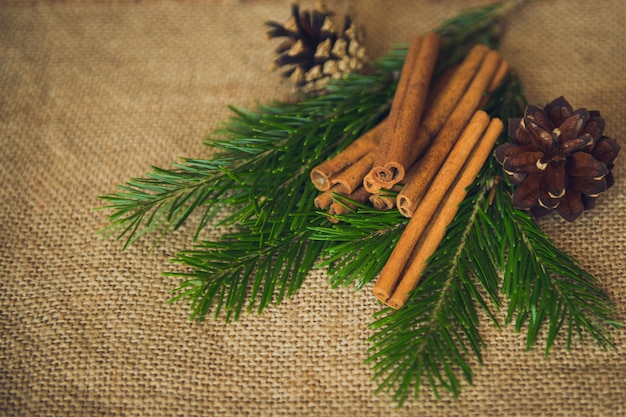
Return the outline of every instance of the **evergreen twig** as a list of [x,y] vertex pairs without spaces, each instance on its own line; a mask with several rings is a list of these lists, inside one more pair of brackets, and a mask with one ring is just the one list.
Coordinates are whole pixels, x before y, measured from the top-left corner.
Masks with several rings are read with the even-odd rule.
[[297,290],[324,246],[323,242],[310,242],[311,227],[327,219],[311,209],[316,192],[308,177],[311,168],[340,150],[375,124],[387,113],[393,95],[395,79],[393,71],[401,66],[406,50],[399,47],[377,63],[378,70],[372,75],[353,75],[337,84],[329,86],[329,94],[317,97],[311,97],[296,103],[277,103],[273,105],[261,105],[254,111],[232,107],[234,114],[219,132],[219,137],[208,138],[205,143],[217,151],[210,159],[187,159],[168,170],[156,168],[144,178],[130,180],[116,193],[101,197],[114,212],[109,217],[110,225],[102,232],[125,240],[124,248],[146,234],[157,231],[163,233],[180,227],[194,211],[200,211],[201,219],[195,237],[223,211],[228,215],[217,224],[235,226],[238,232],[226,233],[217,241],[199,242],[194,249],[179,252],[173,261],[188,268],[184,271],[167,274],[185,279],[175,291],[174,300],[190,300],[192,318],[202,320],[212,307],[218,315],[225,306],[226,320],[236,319],[248,299],[249,311],[258,300],[258,311],[262,311],[272,300],[277,303]]
[[[357,208],[356,212],[340,215],[341,221],[331,225],[326,224],[310,228],[313,233],[310,238],[314,240],[327,242],[323,251],[322,261],[317,264],[317,268],[326,268],[329,283],[334,287],[353,285],[357,289],[361,289],[375,278],[390,255],[407,221],[397,210],[382,213],[367,206],[351,201]],[[344,197],[336,197],[340,202]]]
[[[441,387],[457,397],[461,388],[461,377],[471,384],[472,374],[470,356],[475,356],[481,364],[481,350],[484,344],[479,332],[479,316],[475,307],[480,306],[493,322],[497,323],[490,304],[499,306],[498,287],[499,277],[497,271],[495,254],[497,246],[486,235],[491,227],[489,218],[485,216],[487,195],[483,182],[474,185],[474,193],[465,199],[438,250],[429,261],[429,267],[422,282],[412,293],[407,303],[397,311],[385,309],[371,326],[376,332],[368,339],[372,344],[368,361],[373,363],[374,377],[380,380],[378,392],[393,392],[393,399],[401,406],[411,391],[418,397],[422,383],[427,382],[438,397]],[[483,294],[487,295],[489,302],[484,298]]]
[[497,208],[493,214],[502,218],[494,218],[494,224],[499,226],[498,237],[506,243],[507,253],[501,253],[503,271],[502,292],[509,302],[505,325],[514,321],[514,329],[519,332],[526,326],[527,330],[526,347],[530,350],[539,336],[542,329],[546,328],[545,341],[545,354],[547,355],[559,336],[564,333],[566,349],[570,349],[576,335],[581,342],[587,333],[601,348],[614,348],[610,336],[609,329],[622,326],[611,318],[615,315],[614,305],[607,295],[598,285],[599,281],[582,268],[580,264],[554,245],[527,213],[513,208],[510,188],[503,186],[496,195],[495,202]]

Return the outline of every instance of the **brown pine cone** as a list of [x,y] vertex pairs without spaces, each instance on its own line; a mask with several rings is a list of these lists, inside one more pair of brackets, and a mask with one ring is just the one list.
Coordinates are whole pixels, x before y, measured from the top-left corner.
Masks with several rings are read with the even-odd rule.
[[319,2],[313,11],[301,10],[298,4],[293,4],[291,8],[291,17],[285,25],[272,21],[265,22],[268,28],[267,34],[269,38],[282,38],[283,40],[275,50],[277,56],[274,62],[274,69],[283,68],[282,76],[291,80],[298,90],[309,93],[318,93],[323,91],[330,79],[343,77],[351,72],[358,72],[367,61],[367,55],[360,39],[360,33],[349,16],[344,16],[344,23],[340,30],[336,30],[333,20],[333,13],[326,9],[323,2]]
[[574,111],[571,106],[562,96],[542,108],[530,104],[526,109],[524,117],[509,120],[509,134],[514,142],[501,145],[496,150],[495,155],[516,188],[513,197],[514,207],[530,210],[533,215],[539,217],[555,210],[566,220],[573,221],[581,215],[585,209],[593,208],[598,195],[613,185],[614,181],[611,171],[620,147],[615,141],[603,135],[605,123],[599,112],[581,108]]

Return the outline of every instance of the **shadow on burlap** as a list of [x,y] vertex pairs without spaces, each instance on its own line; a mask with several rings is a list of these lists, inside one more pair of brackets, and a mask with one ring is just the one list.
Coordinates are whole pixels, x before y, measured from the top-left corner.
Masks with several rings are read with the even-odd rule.
[[[165,239],[154,251],[148,252],[149,242],[141,242],[122,253],[120,241],[98,239],[96,232],[106,225],[105,212],[91,210],[100,204],[96,196],[115,191],[115,185],[148,172],[151,164],[164,167],[179,157],[206,157],[202,139],[228,117],[227,104],[244,105],[288,97],[290,87],[268,70],[273,54],[264,34],[263,21],[287,19],[290,1],[223,1],[103,2],[11,2],[0,5],[0,361],[0,415],[126,416],[143,415],[430,416],[623,416],[626,396],[625,332],[614,331],[617,351],[603,351],[586,341],[568,352],[559,344],[546,360],[540,348],[524,352],[524,337],[507,328],[498,331],[486,322],[482,332],[487,344],[483,366],[476,366],[474,385],[465,387],[457,401],[445,395],[437,402],[426,389],[421,398],[397,409],[386,395],[375,396],[370,368],[364,364],[371,314],[380,309],[368,290],[330,289],[322,273],[312,273],[300,292],[282,305],[227,325],[220,322],[189,323],[185,304],[164,305],[177,281],[160,275],[176,250],[187,248],[194,228],[185,227]],[[626,8],[620,0],[606,1],[594,7],[581,0],[548,0],[529,3],[512,17],[500,50],[523,80],[529,100],[540,105],[562,94],[574,105],[600,109],[607,121],[607,133],[626,148],[626,69],[623,45]],[[600,198],[598,207],[571,225],[552,216],[540,222],[556,243],[596,276],[618,306],[618,320],[626,321],[626,294],[626,180],[622,156],[614,170],[617,184]],[[337,11],[351,7],[365,32],[371,57],[383,55],[391,44],[436,27],[442,19],[480,1],[393,1],[337,2]]]

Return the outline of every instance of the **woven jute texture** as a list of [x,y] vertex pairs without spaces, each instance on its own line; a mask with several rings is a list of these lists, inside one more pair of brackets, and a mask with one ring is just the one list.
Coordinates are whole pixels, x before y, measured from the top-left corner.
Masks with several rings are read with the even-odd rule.
[[[587,339],[568,352],[559,341],[547,359],[540,345],[525,352],[525,338],[508,327],[497,329],[486,320],[481,330],[486,343],[482,366],[475,363],[473,386],[466,385],[457,400],[444,393],[438,401],[428,389],[398,410],[387,394],[375,395],[371,369],[366,363],[371,315],[380,309],[369,289],[330,289],[323,272],[312,273],[295,297],[260,314],[245,314],[237,323],[225,324],[220,321],[189,322],[186,303],[165,304],[178,280],[162,276],[175,252],[190,247],[193,224],[170,234],[151,252],[149,238],[122,252],[121,242],[96,236],[108,222],[97,196],[115,191],[116,185],[149,172],[151,165],[165,167],[182,157],[206,157],[209,151],[201,141],[229,116],[228,104],[252,107],[258,102],[289,98],[290,86],[269,70],[274,44],[265,38],[264,20],[285,20],[289,14],[289,0],[139,1],[94,2],[70,1],[14,1],[0,4],[0,416],[145,416],[149,415],[290,416],[613,416],[626,415],[626,337],[623,329],[612,332],[617,349],[604,351]],[[546,0],[529,2],[511,17],[500,50],[522,78],[530,102],[542,104],[563,94],[574,106],[601,110],[608,123],[606,132],[626,149],[626,55],[624,50],[626,7],[623,1]],[[552,216],[539,222],[559,247],[580,261],[617,304],[617,320],[626,321],[626,170],[623,154],[615,167],[616,185],[600,198],[598,206],[571,224]],[[441,20],[485,1],[367,1],[329,2],[338,13],[350,9],[366,34],[366,45],[372,58],[383,55],[391,45],[438,26]],[[207,230],[207,237],[215,237],[219,230]]]

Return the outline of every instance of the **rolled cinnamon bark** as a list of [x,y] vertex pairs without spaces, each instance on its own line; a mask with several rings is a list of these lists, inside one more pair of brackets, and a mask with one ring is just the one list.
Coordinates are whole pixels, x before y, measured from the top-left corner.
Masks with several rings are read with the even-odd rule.
[[319,209],[325,210],[333,203],[334,194],[342,194],[341,186],[337,185],[319,194],[314,200],[314,206]]
[[423,37],[417,37],[412,40],[402,71],[397,89],[391,107],[388,124],[380,144],[377,157],[372,170],[373,178],[381,187],[388,189],[402,180],[411,162],[411,150],[423,112],[440,46],[440,36],[435,33],[429,33]]
[[340,191],[347,194],[350,194],[363,185],[363,178],[371,170],[376,154],[375,149],[372,149],[338,174],[330,178],[331,186],[339,186]]
[[[347,213],[355,209],[356,206],[350,202],[342,202],[334,201],[330,206],[327,211],[329,220],[334,223],[338,223],[339,219],[335,216]],[[356,202],[363,203],[367,202],[370,194],[362,187],[359,187],[352,193],[346,196],[347,198]]]
[[407,174],[404,187],[397,197],[396,204],[401,213],[410,218],[429,185],[441,166],[463,130],[478,107],[502,59],[499,53],[495,51],[489,51],[482,62],[480,68],[471,82],[467,90],[450,115],[432,143],[421,158],[415,162]]
[[380,191],[381,187],[378,184],[374,179],[373,173],[371,171],[363,177],[363,187],[371,194],[376,194]]
[[342,151],[333,157],[323,162],[311,170],[310,175],[311,181],[318,190],[323,191],[327,191],[332,187],[331,178],[356,162],[365,154],[377,148],[379,144],[385,128],[386,120],[384,120],[373,128],[355,140]]
[[503,123],[498,119],[492,119],[486,131],[466,165],[463,169],[457,181],[441,207],[436,214],[420,245],[418,245],[397,287],[386,303],[391,307],[397,309],[405,304],[411,292],[418,284],[426,267],[428,259],[432,256],[443,239],[447,228],[454,218],[458,210],[460,204],[466,196],[467,189],[473,182],[492,151],[496,141],[503,129]]
[[421,201],[413,219],[407,225],[391,255],[383,269],[373,289],[375,296],[385,302],[390,297],[400,278],[413,250],[433,216],[466,163],[483,134],[489,123],[489,116],[483,111],[477,111],[471,120],[448,157],[443,167],[438,173],[430,185],[427,196]]
[[410,83],[418,56],[423,42],[423,36],[415,36],[411,41],[403,64],[391,107],[390,114],[394,118],[388,117],[389,122],[385,128],[381,141],[379,145],[377,158],[375,161],[375,166],[371,172],[371,176],[372,180],[376,180],[376,169],[385,171],[384,175],[391,175],[390,171],[384,167],[385,162],[390,149],[393,138],[393,132],[395,131],[400,109],[402,109]]
[[[396,204],[396,194],[390,192],[386,190],[382,190],[377,193],[369,195],[369,200],[375,209],[383,211],[387,211],[395,208]],[[399,191],[401,188],[401,186],[397,185],[392,188],[392,191]]]
[[388,211],[395,208],[395,197],[384,196],[379,194],[370,194],[369,200],[373,207],[377,210],[384,211]]

